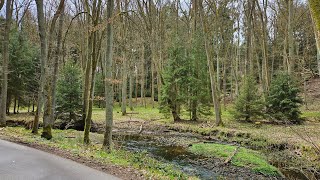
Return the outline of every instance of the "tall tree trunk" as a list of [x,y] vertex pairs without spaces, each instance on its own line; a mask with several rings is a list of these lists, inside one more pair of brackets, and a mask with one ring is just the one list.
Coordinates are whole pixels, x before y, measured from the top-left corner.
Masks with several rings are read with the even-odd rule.
[[[56,27],[56,23],[59,17],[63,12],[64,8],[64,0],[61,0],[60,2],[57,10],[53,17],[53,19],[51,23],[49,32],[48,37],[48,44],[49,42],[47,57],[48,64],[46,74],[45,96],[45,102],[43,120],[43,131],[41,135],[41,137],[43,137],[47,139],[51,139],[52,137],[51,128],[52,128],[54,113],[55,107],[53,107],[54,103],[53,89],[54,77],[57,72],[54,72],[55,64],[54,60],[56,60],[51,57],[58,55],[53,50],[53,40],[54,32]],[[61,38],[60,36],[60,40],[61,42]]]
[[[151,67],[151,100],[152,108],[156,107],[154,105],[154,93],[155,95],[154,90],[154,57],[152,57],[152,60],[150,65]],[[152,56],[154,56],[153,54]]]
[[265,96],[269,88],[269,75],[268,60],[267,39],[268,41],[267,32],[267,2],[268,2],[267,0],[263,0],[263,11],[262,8],[260,6],[258,1],[256,0],[256,3],[260,12],[260,16],[262,33],[262,50],[263,54],[262,69],[262,84]]
[[288,73],[291,74],[294,72],[295,61],[294,56],[294,48],[293,31],[293,27],[292,29],[293,23],[293,0],[288,0],[288,32],[287,31],[288,39],[289,52],[288,61]]
[[138,83],[139,85],[138,80],[138,72],[139,72],[136,64],[135,68],[137,68],[135,74],[135,107],[139,106],[138,105]]
[[15,95],[14,100],[14,107],[13,114],[16,114],[17,101],[17,97]]
[[[89,103],[87,107],[84,129],[84,141],[85,145],[90,143],[89,133],[90,133],[92,118],[92,113],[94,98],[95,76],[96,78],[96,68],[98,63],[99,57],[99,48],[101,47],[101,43],[98,43],[98,33],[99,32],[96,31],[92,32],[92,39],[91,46],[88,47],[92,49],[92,53],[90,54],[91,62],[92,62],[91,67],[91,78],[89,94]],[[102,2],[102,0],[98,0],[97,4],[97,0],[96,0],[94,1],[93,2],[93,7],[92,11],[93,17],[93,25],[94,27],[98,25],[100,15],[100,11]]]
[[114,4],[114,0],[107,0],[107,18],[109,22],[106,29],[107,43],[106,57],[104,65],[105,67],[105,88],[106,110],[106,123],[104,135],[103,148],[108,151],[112,150],[111,149],[112,139],[113,114],[113,98],[112,77],[112,64],[113,58],[112,60],[113,52],[113,32],[112,23],[111,19],[113,15]]
[[[92,60],[91,56],[92,52],[93,40],[92,33],[90,32],[91,16],[87,15],[86,17],[86,21],[88,25],[87,34],[86,51],[86,57],[83,59],[86,59],[85,64],[85,73],[83,95],[82,115],[82,123],[84,129],[85,123],[87,117],[89,105],[90,89],[90,77],[92,68]],[[90,11],[88,3],[88,1],[85,1],[85,9],[86,11]]]
[[132,100],[133,86],[133,77],[132,70],[130,70],[129,75],[129,107],[132,112],[133,110],[133,104]]
[[211,89],[214,106],[216,119],[216,124],[217,126],[222,125],[221,112],[219,99],[218,90],[216,85],[214,71],[214,67],[211,61],[212,61],[210,49],[207,34],[208,31],[207,22],[204,16],[204,11],[202,5],[202,1],[199,2],[200,13],[200,17],[202,22],[202,26],[203,32],[205,36],[204,40],[208,66],[210,79]]
[[318,72],[319,77],[320,75],[320,14],[319,10],[320,6],[320,1],[318,0],[309,0],[309,9],[310,9],[314,27],[314,32],[316,40],[317,52],[317,58]]
[[[251,74],[252,76],[253,72],[253,49],[252,45],[253,41],[253,13],[255,5],[255,1],[248,0],[247,3],[247,12],[246,16],[247,24],[246,40],[247,44],[246,54],[245,69],[245,75]],[[249,74],[248,71],[248,66],[249,68]]]
[[141,54],[141,58],[140,56],[141,60],[141,90],[140,88],[141,92],[140,90],[141,105],[144,106],[145,106],[145,96],[144,98],[145,94],[144,96],[145,92],[145,67],[144,63],[145,65],[144,55],[145,51],[144,53],[144,44],[142,47]]
[[18,115],[19,114],[20,106],[20,100],[21,100],[19,96],[18,98],[17,111]]
[[[128,77],[127,73],[128,69],[127,65],[128,67],[128,61],[127,63],[128,59],[126,58],[126,54],[127,53],[123,52],[123,56],[122,54],[123,59],[122,76],[122,98],[121,107],[122,115],[126,115],[126,111],[127,95],[127,75]],[[124,50],[123,50],[122,51],[126,51]]]
[[46,73],[47,53],[47,43],[46,26],[44,14],[43,9],[43,0],[37,0],[36,3],[37,7],[38,25],[40,38],[41,46],[40,66],[41,70],[39,86],[38,93],[37,105],[37,109],[33,125],[32,133],[36,134],[38,133],[39,119],[40,116],[42,111],[44,92],[44,88],[46,80],[45,77]]
[[58,32],[57,37],[57,42],[55,54],[54,61],[54,66],[52,84],[52,89],[51,93],[52,99],[52,111],[53,113],[51,114],[50,121],[51,125],[53,125],[55,119],[54,115],[56,106],[56,89],[58,77],[59,67],[59,63],[62,58],[61,54],[62,44],[62,34],[64,19],[64,7],[59,18]]
[[[9,54],[9,39],[11,23],[13,5],[13,1],[11,0],[7,0],[6,5],[6,16],[4,32],[3,45],[3,54],[2,73],[2,80],[1,95],[0,114],[0,127],[5,127],[6,125],[6,119],[7,99],[8,79],[8,74]],[[1,9],[4,3],[4,1],[1,6]]]

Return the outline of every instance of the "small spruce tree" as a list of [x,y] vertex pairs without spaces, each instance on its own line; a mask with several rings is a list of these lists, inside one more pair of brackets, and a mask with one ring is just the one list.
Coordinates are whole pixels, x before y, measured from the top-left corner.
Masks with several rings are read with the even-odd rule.
[[73,118],[72,117],[75,113],[76,112],[81,110],[81,73],[80,69],[76,64],[69,62],[68,61],[62,69],[61,74],[58,80],[57,87],[57,106],[58,104],[57,110],[61,112],[66,112],[70,114],[70,118]]
[[302,99],[299,95],[300,90],[299,89],[296,80],[289,75],[285,73],[280,73],[275,77],[271,83],[270,90],[266,100],[267,104],[267,112],[270,116],[275,118],[278,120],[289,121],[293,123],[301,123],[302,119],[300,117],[301,111],[300,113],[299,107],[300,107],[302,103]]
[[244,79],[243,84],[240,91],[240,94],[236,100],[235,105],[234,119],[251,122],[254,121],[254,118],[257,118],[262,115],[262,112],[264,105],[258,90],[257,85],[253,77],[249,76]]

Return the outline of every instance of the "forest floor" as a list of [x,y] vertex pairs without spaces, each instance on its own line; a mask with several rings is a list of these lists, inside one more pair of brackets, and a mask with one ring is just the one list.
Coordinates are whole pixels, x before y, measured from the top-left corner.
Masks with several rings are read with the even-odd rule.
[[[161,114],[157,108],[145,107],[135,107],[133,111],[124,116],[121,115],[120,108],[116,105],[114,111],[114,129],[113,131],[115,135],[123,134],[128,135],[151,136],[159,143],[168,146],[197,147],[198,144],[205,143],[225,143],[234,147],[238,146],[250,149],[257,150],[266,156],[267,161],[279,168],[284,175],[294,177],[300,176],[302,180],[306,176],[311,179],[315,179],[315,171],[320,170],[319,157],[314,148],[320,146],[320,138],[319,134],[320,124],[320,113],[315,110],[303,110],[302,116],[306,118],[306,122],[301,125],[290,125],[259,124],[242,123],[234,120],[228,108],[222,114],[224,125],[223,127],[216,127],[210,117],[203,117],[203,120],[195,122],[193,121],[187,121],[175,122]],[[154,170],[158,170],[159,166],[153,166],[152,170],[146,170],[145,166],[137,165],[137,156],[133,154],[130,166],[115,165],[105,165],[98,169],[110,172],[115,175],[124,179],[131,179],[132,176],[136,179],[144,179],[151,176],[157,179],[170,176],[175,177],[181,175],[174,174],[170,174],[155,173],[160,175],[152,175]],[[215,167],[215,172],[229,178],[236,177],[240,171],[244,179],[257,178],[262,179],[275,178],[272,176],[265,176],[258,173],[254,172],[247,168],[239,168],[235,165]],[[93,115],[94,122],[98,124],[102,133],[104,125],[104,109],[94,108]],[[20,114],[12,115],[7,118],[16,121],[33,121],[33,114],[21,113]],[[89,157],[81,158],[77,155],[73,158],[73,153],[67,154],[68,158],[75,160],[79,159],[80,162],[86,162]],[[100,167],[99,160],[90,160],[88,165],[92,167],[96,166]],[[124,174],[120,176],[118,171],[112,169],[120,169],[125,169],[129,166],[128,174]],[[42,149],[47,149],[46,145],[36,144],[31,143],[31,146]],[[230,154],[220,160],[220,164],[229,156]],[[100,148],[100,142],[92,141]],[[211,164],[217,166],[217,159]],[[60,152],[60,147],[53,152]],[[129,167],[133,164],[138,168]],[[82,136],[81,132],[75,137]],[[115,146],[122,146],[116,143]],[[62,133],[59,129],[57,133]],[[48,151],[53,151],[51,147]],[[171,173],[171,170],[166,171]],[[199,161],[200,164],[204,162]],[[19,142],[25,142],[24,140]]]
[[[204,143],[225,143],[230,146],[225,147],[225,149],[233,149],[238,146],[259,151],[266,156],[267,161],[279,168],[286,177],[290,177],[304,179],[316,179],[320,177],[320,159],[319,155],[320,139],[319,131],[320,127],[320,88],[320,79],[313,79],[307,85],[306,99],[308,103],[301,108],[302,116],[306,120],[302,125],[271,124],[267,121],[261,121],[257,124],[251,123],[245,123],[237,121],[232,118],[232,105],[223,106],[222,117],[225,126],[219,127],[215,126],[214,121],[214,114],[199,117],[200,121],[185,121],[175,122],[170,118],[159,112],[157,104],[152,108],[149,101],[147,108],[141,105],[140,99],[138,98],[132,111],[128,111],[128,115],[122,116],[119,104],[115,102],[114,111],[114,135],[124,134],[127,135],[152,136],[154,141],[170,146],[179,146],[187,148],[192,147],[197,147]],[[255,177],[260,179],[269,177],[252,172],[246,167],[241,170],[234,166],[230,166],[229,170],[225,167],[219,170],[221,175],[230,174],[239,172],[243,172],[245,178]],[[93,111],[93,121],[99,125],[101,133],[103,131],[105,116],[104,109],[95,107]],[[9,116],[8,119],[16,122],[18,121],[29,122],[33,120],[33,115],[30,113],[22,113]],[[134,170],[133,177],[137,177],[137,179],[143,179],[150,170],[143,173]],[[182,119],[188,119],[189,113],[186,111],[182,111]],[[195,148],[192,150],[199,150],[195,153],[201,153],[204,148],[210,151],[210,147],[200,147],[203,149]],[[163,176],[177,176],[169,173]],[[217,156],[220,153],[215,152]],[[152,169],[158,169],[158,166]],[[169,169],[165,172],[171,172]],[[134,159],[138,158],[133,155]]]

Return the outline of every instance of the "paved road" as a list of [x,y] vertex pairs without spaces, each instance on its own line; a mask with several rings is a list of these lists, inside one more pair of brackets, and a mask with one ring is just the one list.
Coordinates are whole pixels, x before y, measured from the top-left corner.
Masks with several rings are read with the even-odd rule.
[[118,180],[118,178],[88,167],[70,160],[66,159],[41,151],[31,148],[9,142],[0,140],[0,180]]

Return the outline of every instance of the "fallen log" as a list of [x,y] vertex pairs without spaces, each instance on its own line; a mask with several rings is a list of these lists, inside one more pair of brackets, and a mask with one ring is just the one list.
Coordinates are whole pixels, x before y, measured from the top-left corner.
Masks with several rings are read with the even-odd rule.
[[240,147],[241,146],[237,146],[235,150],[234,151],[231,156],[230,156],[225,160],[224,164],[228,164],[236,154],[238,151]]

